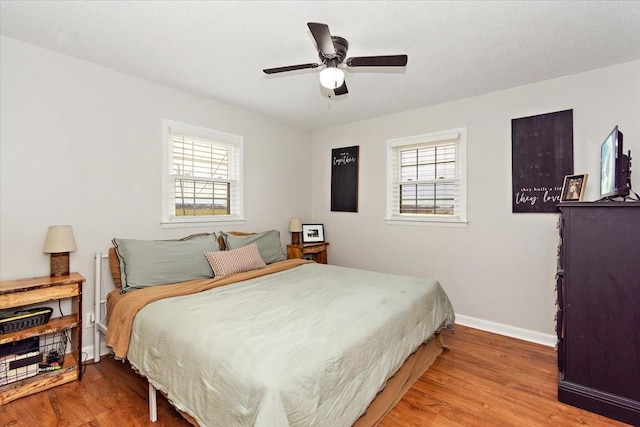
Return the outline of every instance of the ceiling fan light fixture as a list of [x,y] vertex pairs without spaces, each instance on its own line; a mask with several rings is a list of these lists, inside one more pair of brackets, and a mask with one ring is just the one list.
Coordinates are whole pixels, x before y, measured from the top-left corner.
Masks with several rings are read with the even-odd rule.
[[343,85],[344,81],[344,73],[341,69],[334,67],[328,67],[321,71],[319,76],[321,85],[326,88],[332,90],[337,88]]

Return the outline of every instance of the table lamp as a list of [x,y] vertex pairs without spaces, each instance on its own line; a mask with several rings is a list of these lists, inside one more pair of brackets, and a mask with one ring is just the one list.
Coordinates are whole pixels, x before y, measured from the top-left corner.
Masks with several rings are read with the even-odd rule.
[[69,274],[69,252],[77,250],[72,227],[68,225],[49,226],[44,247],[44,253],[50,253],[50,268],[52,277],[67,275]]
[[289,230],[292,234],[292,245],[296,245],[300,244],[302,228],[302,226],[300,218],[296,217],[290,219]]

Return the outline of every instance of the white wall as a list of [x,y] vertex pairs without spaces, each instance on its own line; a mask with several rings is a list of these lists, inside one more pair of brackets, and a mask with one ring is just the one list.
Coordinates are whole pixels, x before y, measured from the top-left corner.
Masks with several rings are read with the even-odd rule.
[[[558,214],[512,214],[511,209],[511,119],[573,108],[574,128],[574,173],[589,173],[586,200],[597,200],[599,189],[599,145],[617,123],[624,133],[624,145],[640,160],[640,61],[635,62],[430,107],[313,132],[313,221],[325,224],[325,237],[330,242],[329,263],[408,275],[438,278],[449,294],[460,319],[485,328],[549,344],[553,342],[555,305],[554,280],[558,234],[556,227]],[[385,225],[385,142],[389,139],[459,128],[468,127],[468,228],[449,228]],[[359,213],[330,212],[330,171],[331,148],[360,145]],[[635,191],[640,193],[640,167],[636,166],[633,177]]]
[[[224,228],[258,231],[275,228],[280,230],[283,244],[289,242],[288,222],[291,216],[311,217],[310,176],[300,158],[310,158],[310,133],[289,127],[259,115],[220,104],[27,44],[2,36],[0,40],[0,124],[0,280],[49,275],[49,256],[42,251],[48,225],[69,224],[73,226],[78,247],[71,255],[71,269],[82,273],[87,279],[84,288],[84,311],[92,311],[93,291],[93,253],[107,249],[113,237],[152,239],[173,238],[204,231],[211,232],[223,227],[162,229],[160,225],[161,211],[162,119],[166,118],[245,136],[245,225]],[[92,346],[92,336],[85,332],[84,343]]]
[[[71,268],[86,275],[84,310],[90,312],[93,295],[93,252],[106,250],[112,237],[149,238],[171,238],[218,228],[161,229],[161,194],[162,118],[167,118],[245,136],[245,210],[248,221],[242,230],[280,229],[284,244],[290,239],[286,228],[291,215],[325,224],[330,263],[408,275],[437,277],[450,295],[461,320],[543,341],[553,334],[555,253],[557,243],[556,214],[511,214],[511,156],[510,119],[573,108],[575,173],[590,173],[586,199],[597,199],[599,144],[616,123],[625,133],[625,146],[640,157],[640,61],[458,101],[310,133],[284,126],[276,121],[0,36],[0,280],[45,275],[49,273],[49,257],[41,251],[48,225],[72,224],[79,249],[71,255]],[[385,205],[385,140],[459,127],[468,127],[469,226],[465,229],[428,227],[386,226],[383,220]],[[360,145],[359,213],[330,212],[330,160],[331,148]],[[299,158],[313,158],[311,175]],[[633,176],[634,188],[640,189],[639,170]],[[92,346],[92,336],[85,332],[85,346]]]

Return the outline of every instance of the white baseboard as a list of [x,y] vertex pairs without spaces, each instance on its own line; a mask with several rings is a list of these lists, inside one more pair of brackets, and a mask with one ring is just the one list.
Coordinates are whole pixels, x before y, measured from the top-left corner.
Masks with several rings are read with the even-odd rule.
[[93,360],[94,356],[94,347],[93,345],[89,345],[87,346],[83,346],[81,352],[82,350],[82,362],[87,362]]
[[[94,350],[95,346],[93,345],[83,346],[82,350],[83,354],[83,362],[88,361],[94,362],[94,355],[95,357]],[[101,339],[100,355],[103,356],[111,354],[111,352],[104,342],[104,339]]]
[[555,347],[557,340],[556,336],[507,325],[467,316],[456,313],[456,323],[461,325],[470,327],[493,333],[523,340],[551,347]]

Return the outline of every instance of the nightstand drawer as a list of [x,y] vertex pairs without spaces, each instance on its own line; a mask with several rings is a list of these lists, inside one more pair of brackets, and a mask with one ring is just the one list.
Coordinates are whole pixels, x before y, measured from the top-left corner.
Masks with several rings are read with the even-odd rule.
[[309,258],[319,263],[327,264],[327,250],[328,242],[322,242],[320,243],[310,243],[294,245],[287,245],[287,256],[289,259],[296,258]]
[[318,245],[316,246],[304,248],[304,253],[307,254],[314,254],[326,251],[326,249],[325,245]]

